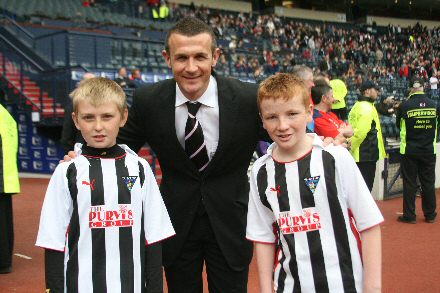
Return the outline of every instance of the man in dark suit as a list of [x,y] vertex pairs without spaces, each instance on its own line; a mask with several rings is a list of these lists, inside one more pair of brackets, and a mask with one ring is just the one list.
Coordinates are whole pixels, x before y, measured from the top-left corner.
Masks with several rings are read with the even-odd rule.
[[[251,157],[262,130],[256,102],[257,85],[217,76],[212,71],[220,55],[212,29],[200,20],[193,18],[187,18],[178,22],[168,34],[163,55],[174,74],[174,79],[166,80],[140,88],[135,93],[127,124],[120,132],[119,141],[127,144],[136,151],[147,141],[159,158],[163,174],[161,191],[177,235],[163,243],[163,259],[169,292],[203,292],[202,283],[203,264],[206,264],[210,292],[247,292],[248,267],[252,256],[252,244],[245,239],[246,219],[249,189],[247,171]],[[198,101],[201,105],[195,116],[202,128],[205,146],[202,150],[210,161],[204,166],[198,166],[185,151],[187,133],[185,127],[189,112],[189,103]]]

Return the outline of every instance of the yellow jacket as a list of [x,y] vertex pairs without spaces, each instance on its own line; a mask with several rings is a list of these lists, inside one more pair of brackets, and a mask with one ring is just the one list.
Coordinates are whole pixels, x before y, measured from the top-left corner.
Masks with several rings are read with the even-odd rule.
[[0,159],[0,193],[16,193],[20,192],[20,188],[18,172],[17,154],[18,152],[18,137],[17,124],[14,119],[6,109],[0,103],[0,144],[1,148]]
[[349,114],[349,122],[353,128],[354,134],[351,140],[351,147],[350,151],[356,162],[373,161],[377,161],[386,157],[380,121],[377,111],[372,102],[365,97],[361,97],[354,105]]

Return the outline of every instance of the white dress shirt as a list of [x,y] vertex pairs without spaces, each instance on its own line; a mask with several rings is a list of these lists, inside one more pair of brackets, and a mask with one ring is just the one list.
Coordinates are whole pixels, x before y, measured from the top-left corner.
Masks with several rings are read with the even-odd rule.
[[[202,128],[209,159],[211,160],[217,149],[219,137],[219,115],[218,94],[217,83],[214,77],[211,75],[208,87],[201,97],[196,101],[202,104],[201,105],[196,115],[197,118]],[[177,84],[176,87],[175,118],[176,135],[183,148],[185,148],[185,129],[188,113],[186,102],[191,101],[184,96]]]

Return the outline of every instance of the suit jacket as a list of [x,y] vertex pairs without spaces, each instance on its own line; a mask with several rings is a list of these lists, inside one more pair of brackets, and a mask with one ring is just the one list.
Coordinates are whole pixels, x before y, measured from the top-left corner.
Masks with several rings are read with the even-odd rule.
[[250,160],[258,140],[263,134],[256,101],[257,93],[257,85],[216,76],[218,89],[219,109],[219,141],[217,151],[205,171],[202,175],[190,160],[177,138],[175,126],[175,99],[176,83],[174,79],[165,80],[151,85],[144,86],[136,91],[126,126],[119,132],[119,141],[127,144],[136,151],[147,141],[160,160],[163,175],[160,189],[177,235],[163,242],[163,261],[165,266],[171,265],[178,255],[185,241],[197,211],[200,199],[203,201],[218,243],[229,265],[234,269],[240,270],[248,266],[252,257],[252,244],[245,239],[249,187],[247,173]]
[[64,150],[65,154],[73,150],[76,143],[80,143],[84,144],[85,142],[83,137],[80,131],[76,127],[73,120],[72,115],[73,109],[73,105],[70,99],[69,102],[65,107],[65,114],[63,120],[63,125],[60,142]]

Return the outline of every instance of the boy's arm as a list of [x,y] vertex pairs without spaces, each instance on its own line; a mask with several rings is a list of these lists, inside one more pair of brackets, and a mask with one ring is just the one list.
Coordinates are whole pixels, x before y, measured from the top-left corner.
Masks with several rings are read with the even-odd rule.
[[258,272],[260,287],[260,293],[274,293],[273,278],[273,273],[275,254],[275,244],[255,242],[255,250],[257,262]]
[[162,254],[162,244],[159,242],[176,234],[175,233],[166,208],[153,174],[147,162],[143,160],[145,175],[145,182],[143,183],[144,209],[144,231],[147,245],[146,249],[145,260],[146,293],[163,293],[163,287]]
[[163,293],[163,281],[162,258],[162,246],[161,241],[153,244],[146,246],[145,261],[145,269],[146,291],[148,293]]
[[364,276],[363,293],[370,293],[381,292],[381,262],[382,258],[381,247],[381,233],[380,226],[375,226],[362,232],[361,231],[362,247],[362,254],[364,270]]
[[45,271],[46,291],[49,290],[48,292],[53,293],[60,293],[64,292],[64,252],[49,249],[45,249]]

